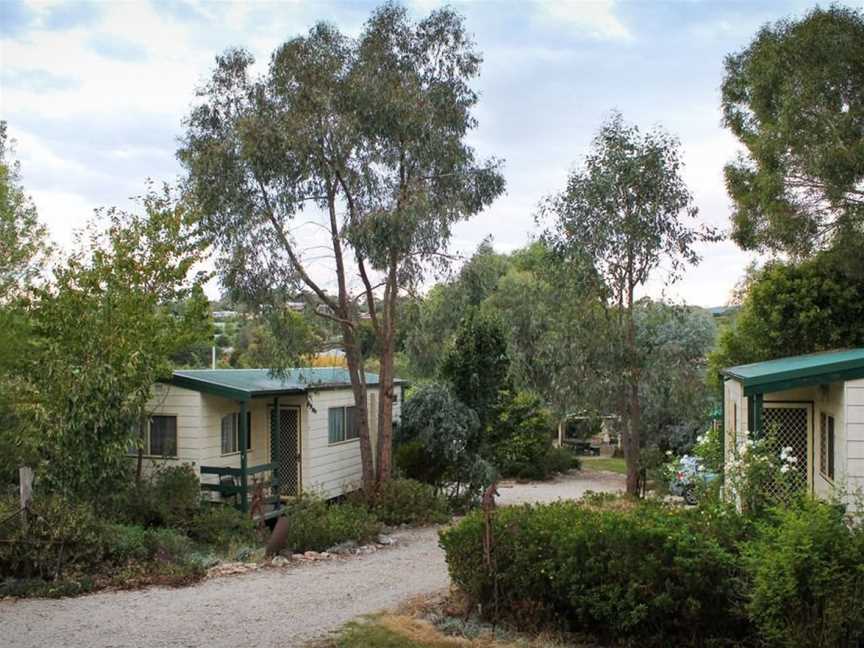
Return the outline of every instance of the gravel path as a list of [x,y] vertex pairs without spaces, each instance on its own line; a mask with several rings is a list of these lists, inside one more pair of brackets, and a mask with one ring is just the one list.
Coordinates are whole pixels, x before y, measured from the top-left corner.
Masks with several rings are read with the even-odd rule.
[[[177,589],[151,588],[137,591],[105,592],[70,599],[0,601],[0,645],[8,648],[120,648],[143,646],[227,648],[256,645],[278,648],[299,647],[358,616],[395,606],[410,597],[446,588],[449,582],[443,554],[437,544],[437,528],[397,532],[398,545],[372,554],[342,560],[324,561],[207,580],[195,586]],[[588,490],[622,490],[622,476],[587,471],[540,484],[502,485],[501,505],[581,496]]]

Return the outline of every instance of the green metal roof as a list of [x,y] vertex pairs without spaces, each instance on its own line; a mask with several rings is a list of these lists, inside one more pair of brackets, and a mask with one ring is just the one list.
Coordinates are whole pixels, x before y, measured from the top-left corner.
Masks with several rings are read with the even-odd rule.
[[[289,368],[278,374],[269,369],[176,370],[168,383],[188,389],[239,400],[248,400],[254,397],[287,394],[299,394],[314,390],[330,389],[350,387],[350,377],[347,369],[332,367]],[[366,372],[366,381],[368,385],[378,385],[378,374]]]
[[849,349],[795,356],[727,368],[722,372],[725,376],[736,380],[744,386],[745,395],[774,392],[800,387],[864,378],[864,349]]

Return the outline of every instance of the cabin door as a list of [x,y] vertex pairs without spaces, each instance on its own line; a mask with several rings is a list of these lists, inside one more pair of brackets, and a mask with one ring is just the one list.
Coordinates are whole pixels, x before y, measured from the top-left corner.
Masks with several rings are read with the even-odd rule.
[[808,403],[795,403],[773,402],[765,401],[763,409],[763,419],[762,424],[764,432],[775,434],[778,445],[778,452],[783,448],[791,448],[793,455],[797,458],[796,467],[791,478],[796,481],[799,489],[812,494],[813,420],[812,405]]
[[280,407],[278,431],[279,436],[278,453],[274,451],[270,461],[278,464],[279,495],[295,497],[300,495],[302,482],[300,416],[300,409],[296,407]]

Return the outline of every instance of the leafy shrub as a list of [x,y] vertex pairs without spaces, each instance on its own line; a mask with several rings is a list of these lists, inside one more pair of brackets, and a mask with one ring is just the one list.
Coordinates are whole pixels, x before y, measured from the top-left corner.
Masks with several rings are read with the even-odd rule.
[[320,498],[309,495],[305,495],[285,508],[283,512],[289,523],[286,546],[294,551],[323,551],[333,546],[350,540],[362,544],[373,541],[381,531],[381,525],[377,518],[364,506],[348,502],[340,504],[329,504]]
[[396,444],[396,464],[407,477],[428,483],[446,492],[451,501],[475,501],[495,476],[482,459],[479,452],[481,439],[479,420],[476,413],[458,400],[447,386],[439,383],[428,383],[415,388],[403,406]]
[[755,540],[748,543],[744,551],[749,587],[747,609],[762,637],[768,645],[795,647],[855,646],[853,639],[864,639],[864,528],[851,529],[844,524],[841,513],[830,504],[812,501],[793,509],[776,511],[776,524],[760,524]]
[[106,525],[103,529],[103,544],[106,558],[115,563],[121,564],[130,561],[144,561],[152,558],[149,539],[150,530],[137,525],[112,524]]
[[375,496],[372,509],[377,518],[387,525],[409,524],[414,525],[444,523],[450,519],[449,507],[446,498],[436,492],[432,486],[410,479],[393,479],[381,484]]
[[543,479],[548,478],[550,465],[546,462],[547,454],[552,446],[552,435],[555,428],[555,423],[551,413],[538,396],[527,392],[519,392],[512,396],[503,393],[497,416],[487,431],[487,443],[491,443],[491,454],[498,468],[504,476],[531,479]]
[[207,503],[201,506],[191,519],[188,529],[188,535],[194,540],[198,542],[224,548],[233,543],[254,543],[256,539],[255,525],[250,516],[228,505]]
[[124,564],[130,562],[145,562],[153,560],[182,563],[191,555],[192,543],[185,535],[169,528],[150,529],[135,525],[108,524],[103,526],[100,536],[103,556],[115,564]]
[[[567,630],[608,634],[618,639],[633,637],[660,642],[674,636],[696,641],[706,637],[735,638],[731,635],[744,627],[736,613],[735,577],[739,564],[736,555],[713,534],[696,531],[700,522],[693,515],[653,503],[638,504],[623,500],[609,500],[622,505],[581,505],[573,502],[500,509],[494,517],[493,526],[498,593],[497,602],[499,612],[518,624],[543,622]],[[495,580],[484,562],[484,518],[476,511],[456,526],[440,533],[452,580],[474,601],[488,611],[495,608]]]
[[548,449],[544,458],[545,474],[563,473],[573,469],[577,470],[581,468],[581,460],[575,455],[571,449],[564,447],[553,447]]
[[129,523],[145,526],[162,526],[186,529],[201,506],[201,489],[198,477],[193,467],[187,463],[182,465],[160,467],[153,474],[130,486],[122,498],[117,513],[118,517]]
[[[84,567],[98,563],[101,557],[101,523],[90,505],[79,503],[74,503],[57,496],[40,496],[33,500],[26,531],[18,520],[9,520],[0,529],[0,573],[13,577],[30,578],[54,578],[61,575],[67,568]],[[0,498],[0,520],[6,520],[21,508],[18,499],[13,497]]]

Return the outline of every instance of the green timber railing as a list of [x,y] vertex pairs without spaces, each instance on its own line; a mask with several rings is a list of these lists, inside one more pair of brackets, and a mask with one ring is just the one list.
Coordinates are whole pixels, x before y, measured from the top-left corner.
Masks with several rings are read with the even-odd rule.
[[[276,516],[281,502],[278,492],[278,479],[277,475],[278,465],[276,462],[249,467],[241,468],[222,466],[200,466],[201,476],[214,475],[219,479],[217,483],[201,482],[201,490],[207,492],[218,492],[223,499],[236,498],[235,507],[244,512],[250,512],[250,502],[260,482],[255,476],[270,473],[269,478],[263,482],[263,490],[265,494],[261,503],[263,507],[273,507],[272,511],[260,511],[265,518]],[[231,478],[230,483],[224,480],[227,476]]]

